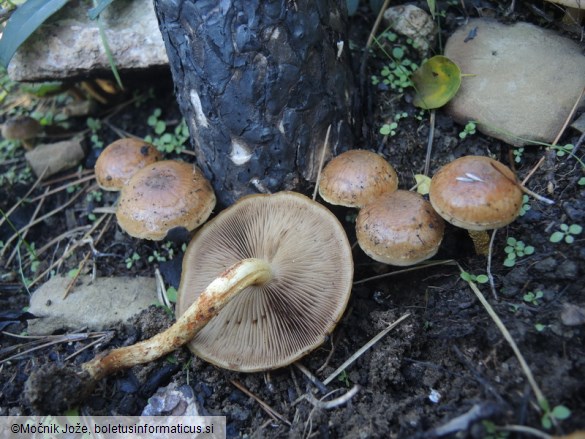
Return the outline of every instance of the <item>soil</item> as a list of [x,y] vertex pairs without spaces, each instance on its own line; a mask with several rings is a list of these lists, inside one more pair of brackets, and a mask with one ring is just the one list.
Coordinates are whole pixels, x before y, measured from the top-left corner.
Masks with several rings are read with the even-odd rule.
[[[477,133],[460,140],[462,128],[438,110],[430,174],[452,159],[466,154],[490,155],[513,167],[522,181],[543,157],[543,161],[527,183],[532,190],[555,201],[553,206],[529,198],[527,213],[495,235],[491,267],[497,298],[487,283],[478,286],[516,342],[550,407],[567,406],[572,414],[546,431],[532,388],[508,342],[461,275],[457,264],[473,275],[487,274],[486,257],[477,255],[466,232],[448,225],[440,253],[432,260],[451,262],[405,271],[373,262],[355,247],[355,281],[386,273],[390,276],[355,284],[344,318],[324,344],[299,362],[321,382],[379,332],[402,316],[408,316],[326,386],[313,384],[296,365],[265,373],[242,374],[218,368],[190,355],[186,348],[153,363],[116,374],[97,384],[77,407],[82,414],[139,415],[158,388],[172,383],[191,387],[200,414],[226,416],[228,437],[248,436],[261,437],[506,437],[506,431],[492,432],[491,427],[525,426],[559,436],[585,427],[585,326],[583,322],[585,271],[585,234],[577,235],[573,243],[552,243],[549,236],[563,224],[585,224],[585,187],[577,183],[583,174],[577,161],[569,155],[559,156],[543,147],[526,146],[518,163],[510,146]],[[0,415],[56,414],[62,409],[39,396],[39,388],[55,391],[71,384],[71,378],[54,372],[65,363],[71,370],[105,350],[149,337],[173,322],[164,308],[154,306],[131,321],[119,324],[101,344],[77,352],[92,340],[53,344],[0,364]],[[369,134],[361,145],[384,155],[398,171],[402,189],[414,186],[413,174],[423,172],[429,128],[428,113],[419,120],[408,91],[400,95],[368,85],[371,103],[364,115]],[[180,268],[181,241],[173,242],[174,258],[166,262],[147,260],[155,252],[169,256],[162,244],[135,240],[120,232],[111,221],[95,245],[96,251],[84,268],[101,276],[149,274],[159,267],[167,284],[177,286]],[[169,126],[175,126],[181,116],[173,97],[171,78],[158,79],[137,78],[121,102],[134,95],[149,96],[136,105],[125,106],[96,132],[105,144],[118,138],[113,126],[141,137],[152,133],[146,119],[159,107]],[[28,293],[20,279],[34,277],[21,246],[21,254],[2,270],[0,284],[1,359],[23,350],[23,340],[8,334],[26,334]],[[82,197],[52,217],[33,227],[25,239],[38,249],[73,227],[90,224],[92,209],[115,202],[116,194],[104,193],[99,203]],[[513,14],[505,13],[508,5],[469,9],[469,14],[490,13],[505,21],[524,20],[562,32],[559,10],[519,4]],[[0,189],[0,206],[5,213],[31,188],[31,180],[5,184]],[[503,265],[508,237],[534,247],[534,253],[520,257],[512,268]],[[373,23],[374,15],[364,5],[353,19],[357,46]],[[400,120],[396,135],[386,138],[376,133],[388,116],[404,111],[409,115]],[[459,6],[440,6],[447,11],[442,28],[443,38],[464,18]],[[38,216],[65,204],[73,193],[61,191],[47,197]],[[55,270],[64,273],[79,266],[89,248],[82,245]],[[65,250],[66,241],[44,253],[35,273],[43,272]],[[344,208],[331,208],[345,226],[353,243],[355,212]],[[37,205],[33,203],[19,209],[10,217],[16,228],[27,224]],[[35,189],[31,197],[79,177],[65,172],[66,179]],[[86,139],[90,153],[82,168],[91,170],[99,151]],[[567,129],[558,144],[578,143],[579,132]],[[385,60],[374,56],[369,63],[370,74],[379,71]],[[70,131],[86,128],[86,120],[70,120]],[[125,262],[135,251],[140,257],[129,268]],[[5,242],[12,232],[2,227],[0,239]],[[92,182],[84,182],[78,190],[93,191]],[[16,153],[17,162],[23,164],[22,153]],[[321,403],[339,398],[330,407]],[[241,391],[239,385],[247,389],[255,398]],[[279,415],[271,414],[258,399]],[[2,162],[2,173],[10,165]]]

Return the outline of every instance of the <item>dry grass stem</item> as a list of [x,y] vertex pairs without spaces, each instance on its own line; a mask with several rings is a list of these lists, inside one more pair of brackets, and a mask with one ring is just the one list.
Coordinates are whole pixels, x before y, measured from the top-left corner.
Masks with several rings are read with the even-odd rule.
[[328,401],[324,401],[324,399],[336,392],[340,391],[340,389],[337,389],[324,396],[320,399],[315,398],[311,393],[304,394],[304,398],[311,403],[314,407],[326,410],[336,408],[347,403],[351,399],[357,394],[360,389],[360,385],[354,385],[351,389],[341,396]]
[[410,313],[406,313],[379,333],[358,350],[330,375],[323,381],[324,386],[328,384],[340,374],[363,354],[380,340],[393,329],[410,316]]
[[327,130],[322,150],[319,164],[318,173],[316,179],[314,191],[311,199],[315,202],[318,191],[322,171],[329,142],[330,131],[331,129],[331,123],[327,129]]
[[261,399],[256,395],[251,392],[237,380],[231,379],[230,382],[237,388],[248,396],[255,400],[260,406],[273,420],[277,422],[279,421],[284,423],[289,426],[293,425],[286,419],[286,418],[275,410],[268,404]]
[[[535,395],[538,402],[547,401],[535,380],[531,370],[518,347],[515,341],[500,318],[473,281],[469,280],[467,282],[476,296],[496,325],[512,349]],[[464,272],[463,267],[459,266],[461,273]]]
[[29,196],[36,188],[40,183],[44,173],[35,181],[35,182],[23,197],[21,198],[6,212],[4,214],[0,219],[0,226],[4,223],[9,216],[25,201],[26,201]]
[[413,271],[415,271],[431,267],[442,265],[458,265],[455,261],[451,259],[446,260],[440,260],[428,262],[423,262],[418,265],[403,269],[397,270],[392,272],[374,276],[356,281],[352,284],[355,285],[361,284],[367,282],[397,275]]

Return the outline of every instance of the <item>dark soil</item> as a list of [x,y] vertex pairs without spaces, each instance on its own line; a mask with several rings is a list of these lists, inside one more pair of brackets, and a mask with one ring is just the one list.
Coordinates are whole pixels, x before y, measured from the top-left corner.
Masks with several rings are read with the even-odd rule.
[[[228,437],[436,437],[445,432],[437,429],[468,413],[467,420],[449,437],[488,437],[490,426],[527,426],[544,431],[535,396],[512,350],[453,262],[404,272],[372,261],[355,247],[355,281],[386,273],[396,274],[355,285],[346,313],[332,335],[323,345],[300,361],[321,382],[381,330],[405,314],[407,318],[368,350],[327,386],[316,386],[295,366],[265,373],[242,374],[219,369],[181,350],[165,359],[116,374],[99,383],[78,409],[85,414],[139,415],[158,388],[173,383],[192,386],[200,414],[227,416]],[[477,133],[462,141],[457,134],[463,129],[438,110],[431,173],[455,157],[471,154],[492,156],[515,168],[521,181],[542,157],[546,159],[527,183],[532,190],[556,201],[551,206],[530,198],[530,209],[514,223],[496,233],[491,270],[495,281],[496,299],[487,283],[478,285],[513,337],[551,407],[565,404],[572,415],[547,432],[558,435],[585,428],[585,324],[566,325],[571,305],[585,308],[585,234],[577,235],[573,244],[549,242],[550,235],[562,224],[585,224],[585,187],[577,183],[583,174],[576,160],[567,155],[559,157],[542,147],[526,147],[519,163],[515,162],[511,146]],[[103,344],[86,350],[67,362],[63,359],[88,344],[88,340],[57,344],[0,364],[0,415],[57,414],[56,407],[31,396],[42,386],[58,389],[70,383],[69,377],[58,382],[58,374],[45,374],[38,385],[24,391],[29,375],[47,366],[77,366],[104,350],[149,337],[172,322],[164,308],[153,307],[129,323],[121,324]],[[413,174],[422,173],[429,130],[428,113],[419,120],[407,92],[401,95],[369,86],[372,102],[365,114],[370,137],[357,146],[381,152],[398,171],[402,189],[414,186]],[[147,262],[155,250],[165,254],[162,244],[137,241],[120,232],[111,221],[86,268],[102,276],[138,274],[151,275],[158,265],[168,283],[177,285],[181,242],[174,243],[175,257],[171,262]],[[139,137],[153,133],[145,121],[155,108],[163,108],[163,118],[173,127],[181,118],[173,97],[170,77],[162,79],[140,79],[120,101],[135,95],[153,94],[138,106],[125,106],[109,123]],[[0,322],[13,321],[2,329],[11,334],[26,333],[26,314],[21,314],[29,296],[20,279],[36,277],[17,257],[0,272]],[[26,239],[38,249],[66,230],[92,223],[88,216],[96,206],[113,204],[116,194],[104,193],[101,202],[89,202],[82,197],[58,214],[32,228]],[[486,274],[486,258],[475,254],[467,233],[448,225],[444,242],[436,260],[455,260],[467,273]],[[538,7],[520,4],[514,14],[505,15],[507,5],[469,9],[473,17],[481,10],[505,21],[524,20],[562,32],[557,8],[547,8],[544,16]],[[504,266],[506,241],[510,236],[535,248],[534,253],[520,258],[512,269]],[[7,184],[0,188],[0,206],[5,213],[30,187],[30,182]],[[409,115],[400,121],[396,136],[385,138],[376,133],[387,116],[405,111]],[[352,20],[357,36],[368,33],[374,16],[366,7]],[[441,29],[445,38],[464,17],[458,6],[449,8]],[[72,194],[62,191],[46,198],[39,215],[64,204]],[[45,252],[36,273],[45,269],[64,252],[64,243]],[[89,247],[81,247],[56,271],[65,273],[79,265]],[[333,208],[354,242],[353,221],[356,212]],[[2,333],[0,337],[2,359],[24,340]],[[11,218],[17,228],[28,222],[36,205],[19,208]],[[357,394],[332,408],[322,407],[316,400],[327,401],[341,396],[358,385]],[[239,383],[281,416],[270,415],[258,402],[238,389],[234,383]],[[111,127],[104,123],[98,134],[106,144],[118,137]],[[577,143],[580,133],[568,129],[558,144]],[[99,150],[93,148],[83,168],[91,170]],[[369,63],[371,73],[378,72],[384,60],[373,57]],[[136,251],[141,258],[128,269],[125,262]],[[60,182],[34,190],[32,197],[64,183]],[[71,131],[85,128],[85,120],[72,121]],[[2,227],[0,239],[5,242],[12,232]],[[527,293],[543,292],[537,300],[528,300]],[[82,183],[82,190],[89,190],[91,183]],[[26,250],[21,246],[23,262]]]

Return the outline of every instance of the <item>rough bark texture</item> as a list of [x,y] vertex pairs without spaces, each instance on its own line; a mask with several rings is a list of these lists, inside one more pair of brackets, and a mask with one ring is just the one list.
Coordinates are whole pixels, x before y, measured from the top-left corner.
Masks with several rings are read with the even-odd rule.
[[352,146],[351,119],[351,101],[353,97],[353,83],[349,60],[349,42],[346,37],[346,14],[343,0],[155,0],[155,6],[170,62],[180,108],[188,123],[198,163],[212,183],[221,204],[228,205],[243,195],[249,193],[301,188],[305,182],[315,180],[327,128],[332,125],[328,155],[334,155]]

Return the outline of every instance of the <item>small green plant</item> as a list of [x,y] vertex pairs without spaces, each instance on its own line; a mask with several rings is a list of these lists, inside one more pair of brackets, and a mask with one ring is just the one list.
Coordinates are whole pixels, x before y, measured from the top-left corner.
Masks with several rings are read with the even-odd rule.
[[581,186],[585,186],[585,177],[581,177],[578,181],[578,183],[577,184]]
[[168,126],[166,122],[160,119],[162,112],[161,108],[157,108],[147,120],[147,124],[153,128],[155,136],[150,135],[145,137],[145,141],[149,142],[156,146],[159,151],[167,153],[180,153],[186,148],[186,144],[189,138],[189,133],[187,125],[184,119],[176,126],[172,132],[168,132]]
[[464,281],[469,282],[471,281],[476,283],[483,284],[487,283],[489,280],[488,276],[484,274],[477,275],[477,276],[467,272],[463,272],[459,275]]
[[572,244],[575,240],[575,236],[581,234],[583,229],[582,226],[576,224],[568,225],[563,223],[559,227],[561,231],[555,231],[550,237],[550,242],[557,243],[563,241],[568,244]]
[[101,139],[98,133],[102,129],[102,124],[101,120],[89,117],[91,118],[87,118],[86,124],[91,132],[90,139],[91,144],[92,143],[93,147],[97,149],[101,149],[104,147],[104,143]]
[[504,250],[507,256],[503,264],[507,267],[513,267],[518,259],[524,256],[533,254],[535,250],[533,246],[523,244],[523,241],[519,241],[512,237],[507,238],[507,245]]
[[396,91],[401,92],[406,88],[412,86],[410,77],[413,72],[418,69],[418,65],[408,58],[407,53],[408,45],[415,46],[414,42],[410,39],[406,39],[406,45],[402,45],[398,43],[398,35],[390,31],[384,31],[376,41],[378,46],[390,61],[389,63],[382,68],[379,76],[374,74],[371,78],[373,86],[381,83]]
[[504,439],[508,437],[509,433],[505,431],[498,430],[497,426],[491,421],[483,420],[482,424],[485,431],[484,439]]
[[90,192],[89,192],[86,197],[86,201],[89,203],[95,202],[96,203],[101,203],[103,194],[101,190],[94,190]]
[[339,375],[337,379],[341,382],[347,387],[350,387],[351,383],[350,382],[349,377],[346,371],[344,369]]
[[148,256],[148,263],[157,262],[165,262],[174,258],[175,254],[175,250],[174,250],[172,242],[168,241],[161,246],[162,247],[160,253],[158,250],[154,250],[152,255]]
[[524,151],[524,148],[522,147],[518,147],[520,148],[514,148],[513,151],[514,159],[515,163],[519,163],[521,162]]
[[562,157],[566,155],[567,154],[572,154],[573,148],[574,150],[574,145],[570,144],[568,144],[563,146],[553,145],[552,148],[556,150],[556,154],[558,157]]
[[127,269],[131,269],[135,262],[137,262],[140,258],[140,257],[137,252],[133,252],[133,253],[130,257],[126,258],[125,262],[126,266]]
[[571,410],[567,407],[563,405],[557,405],[551,409],[547,400],[545,399],[538,402],[544,413],[541,419],[541,424],[544,429],[548,429],[552,428],[556,421],[560,421],[568,419],[571,415]]
[[396,134],[396,130],[398,127],[398,121],[408,116],[408,113],[404,112],[395,115],[393,119],[395,121],[388,123],[384,124],[380,129],[379,133],[386,136],[388,135],[393,136]]
[[523,300],[528,303],[533,304],[531,305],[537,306],[540,304],[540,300],[543,298],[544,294],[542,291],[539,290],[535,292],[529,292],[523,295]]
[[459,134],[460,139],[464,139],[468,136],[472,135],[476,133],[476,123],[472,121],[469,121],[465,126],[463,130]]
[[528,195],[523,195],[522,204],[522,205],[520,209],[519,216],[524,216],[531,208],[531,206],[529,202],[529,198]]

